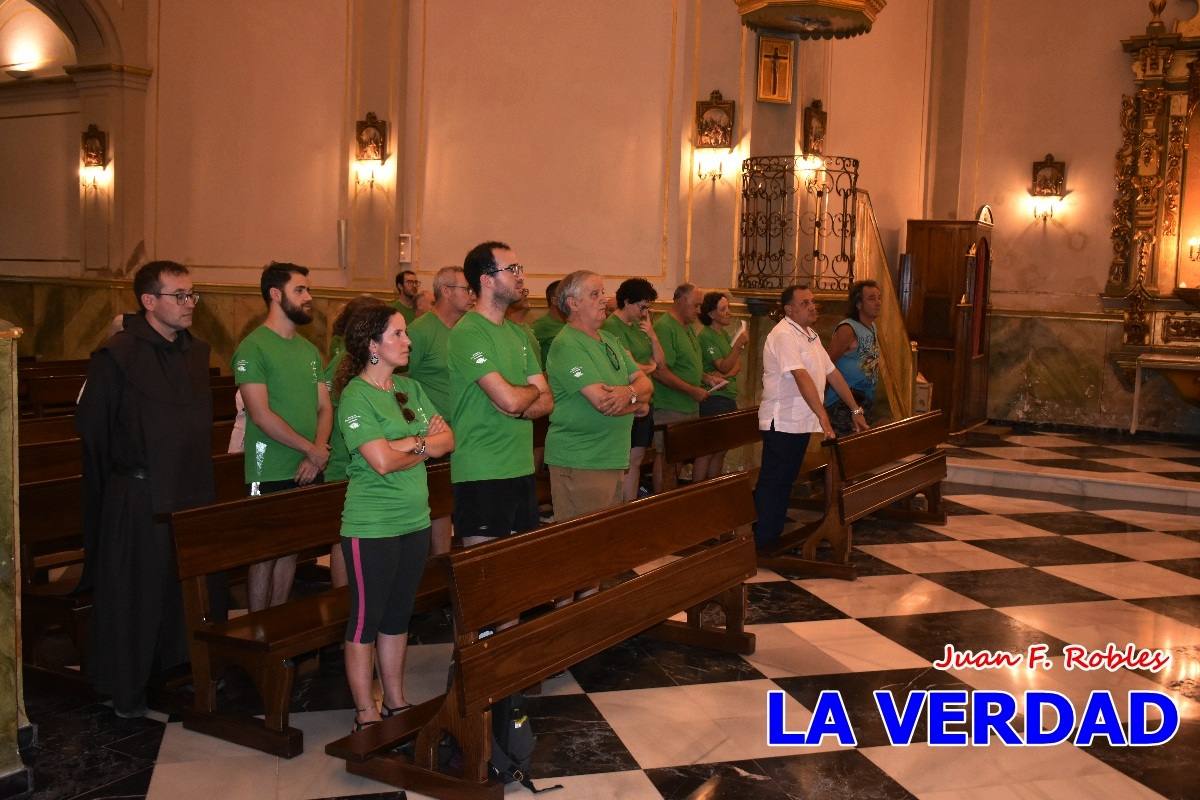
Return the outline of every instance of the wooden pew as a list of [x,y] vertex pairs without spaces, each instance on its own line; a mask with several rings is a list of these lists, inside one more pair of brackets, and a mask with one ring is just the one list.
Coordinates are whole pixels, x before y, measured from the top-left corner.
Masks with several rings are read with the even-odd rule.
[[[493,703],[647,629],[668,640],[746,654],[754,651],[754,635],[744,631],[746,579],[755,574],[755,554],[749,525],[754,515],[748,474],[728,475],[506,539],[450,553],[447,563],[455,629],[455,647],[448,693],[326,746],[326,753],[346,759],[348,772],[441,798],[501,798],[504,786],[488,781]],[[482,629],[628,571],[673,554],[682,554],[638,576],[567,605],[550,610],[482,639],[476,635]],[[462,771],[454,775],[438,769],[438,746],[445,732],[453,735],[463,752]],[[726,628],[707,627],[701,621],[701,609],[713,601],[725,608]],[[415,736],[414,757],[390,751]],[[679,611],[687,611],[687,623],[668,620]]]
[[[73,414],[77,400],[86,378],[86,364],[80,372],[49,370],[21,371],[18,376],[18,402],[20,414],[24,416],[41,417]],[[212,367],[209,372],[212,386],[228,386],[233,384],[233,376],[220,376],[218,368]]]
[[[327,549],[338,541],[346,482],[338,482],[233,501],[172,514],[179,574],[182,584],[195,694],[194,708],[184,713],[184,727],[287,758],[303,752],[303,732],[288,725],[295,656],[342,642],[349,613],[349,592],[344,586],[214,625],[208,618],[207,575],[319,547]],[[216,681],[226,665],[237,665],[251,677],[263,698],[264,719],[220,712],[217,707]],[[443,556],[430,558],[417,597],[417,611],[442,607],[447,602]],[[434,518],[452,513],[448,462],[429,466],[430,507]]]
[[664,461],[666,466],[663,477],[663,489],[673,489],[677,484],[677,467],[696,458],[759,442],[758,406],[718,415],[656,426],[663,434]]
[[[22,593],[22,643],[26,663],[44,667],[37,657],[36,646],[43,633],[50,628],[60,628],[68,635],[81,659],[81,667],[86,664],[92,596],[89,592],[77,593],[78,575],[72,573],[55,580],[48,580],[48,571],[55,568],[77,566],[83,562],[82,478],[76,475],[52,480],[21,484],[19,488],[21,589]],[[224,502],[245,496],[243,454],[222,454],[214,457],[213,464],[217,502]]]
[[[25,483],[79,475],[82,471],[82,448],[80,440],[76,437],[61,440],[18,445],[18,465],[20,481]],[[212,430],[211,452],[215,455],[227,452],[233,421],[227,420],[215,423]]]
[[[824,479],[824,513],[820,520],[785,533],[775,548],[760,554],[759,565],[770,568],[854,580],[856,574],[850,559],[852,523],[874,512],[883,511],[887,516],[932,524],[945,524],[946,518],[941,502],[941,483],[946,477],[945,454],[937,448],[947,440],[946,420],[939,410],[890,423],[859,433],[826,441],[822,444],[830,453]],[[888,509],[892,504],[918,494],[925,495],[927,508],[923,511]],[[822,560],[817,555],[822,542],[832,547],[832,560]]]

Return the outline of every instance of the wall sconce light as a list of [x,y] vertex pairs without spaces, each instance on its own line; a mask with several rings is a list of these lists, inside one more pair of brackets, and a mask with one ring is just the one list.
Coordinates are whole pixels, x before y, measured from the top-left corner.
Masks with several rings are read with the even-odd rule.
[[356,122],[356,151],[355,180],[358,185],[365,185],[373,187],[378,175],[378,170],[388,159],[388,122],[377,118],[373,112],[368,112],[365,119]]
[[1055,161],[1052,154],[1047,154],[1043,161],[1032,163],[1032,186],[1029,193],[1033,199],[1033,213],[1034,219],[1044,224],[1053,218],[1054,214],[1061,209],[1062,201],[1068,193],[1065,187],[1065,162]]
[[1200,237],[1193,237],[1188,240],[1188,250],[1189,260],[1194,261],[1192,262],[1200,261]]
[[87,129],[81,136],[81,160],[80,173],[81,185],[86,189],[98,190],[100,186],[106,183],[108,159],[107,144],[107,134],[99,129],[95,124],[90,124]]
[[811,192],[815,191],[820,192],[824,191],[824,186],[826,175],[824,158],[818,154],[805,154],[797,161],[796,170],[807,191]]
[[695,151],[697,175],[700,181],[711,180],[714,184],[723,177],[724,161],[731,151],[712,148],[700,148]]

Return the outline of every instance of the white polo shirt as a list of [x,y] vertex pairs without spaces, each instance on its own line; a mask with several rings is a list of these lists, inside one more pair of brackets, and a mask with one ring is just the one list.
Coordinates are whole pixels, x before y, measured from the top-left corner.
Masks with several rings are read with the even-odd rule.
[[763,352],[763,391],[759,409],[759,430],[769,430],[774,422],[774,430],[789,433],[808,433],[822,431],[819,420],[801,395],[791,372],[796,369],[805,369],[815,386],[818,399],[823,398],[827,376],[835,368],[815,331],[801,326],[785,317],[768,333]]

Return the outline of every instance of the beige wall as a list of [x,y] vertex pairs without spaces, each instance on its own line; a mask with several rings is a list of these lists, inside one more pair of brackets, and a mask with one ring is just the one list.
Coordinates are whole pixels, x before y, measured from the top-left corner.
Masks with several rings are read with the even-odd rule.
[[[959,218],[970,218],[983,203],[991,204],[996,223],[993,245],[992,305],[1002,309],[1069,311],[1097,311],[1112,254],[1110,236],[1115,154],[1120,142],[1118,115],[1121,94],[1133,91],[1129,57],[1121,51],[1120,40],[1144,31],[1150,16],[1143,2],[1097,4],[1088,0],[970,0],[966,22],[948,34],[967,47],[961,114],[937,134],[945,141],[961,140],[961,146],[939,152],[938,175],[957,175],[956,211]],[[1050,152],[1066,163],[1069,195],[1062,211],[1046,224],[1033,220],[1028,198],[1032,164]],[[1164,17],[1191,16],[1195,3],[1171,2]],[[948,211],[945,191],[931,210],[939,217]]]

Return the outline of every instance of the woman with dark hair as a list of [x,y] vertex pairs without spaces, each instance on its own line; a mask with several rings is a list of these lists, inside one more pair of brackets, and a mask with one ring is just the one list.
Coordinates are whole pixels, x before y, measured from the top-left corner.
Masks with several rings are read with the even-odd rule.
[[[335,423],[331,430],[329,460],[324,471],[324,481],[329,482],[345,480],[349,454],[336,421],[338,397],[333,391],[333,383],[344,353],[344,342],[345,330],[350,318],[361,309],[374,305],[387,306],[384,301],[369,295],[361,295],[348,301],[341,309],[332,324],[329,361],[323,372],[323,380],[329,393],[334,412]],[[341,546],[336,544],[331,550],[330,559],[331,586],[336,587],[347,586],[347,574]]]
[[[709,397],[699,403],[699,416],[704,417],[735,411],[737,407],[737,376],[741,369],[741,356],[749,340],[744,322],[734,335],[730,331],[732,320],[728,296],[721,292],[708,292],[703,296],[699,317],[703,326],[697,338],[701,349],[703,374],[722,377],[726,383],[711,387]],[[706,457],[697,458],[693,467],[693,480],[703,480],[721,474],[725,455],[723,451]]]
[[455,447],[452,432],[417,382],[392,372],[408,363],[410,344],[403,315],[390,307],[371,305],[352,315],[345,328],[345,351],[334,381],[334,394],[340,397],[336,421],[350,454],[347,475],[349,479],[342,516],[341,545],[350,576],[350,614],[345,637],[346,676],[356,705],[355,731],[380,720],[381,712],[375,708],[372,680],[376,649],[383,692],[382,716],[390,716],[406,707],[403,680],[409,618],[430,545],[430,516],[425,460],[447,454]]

